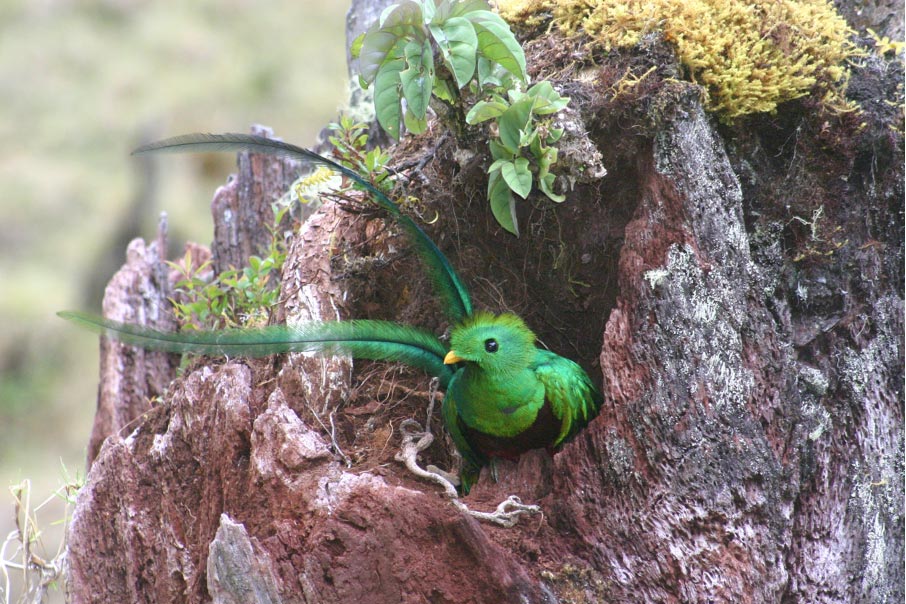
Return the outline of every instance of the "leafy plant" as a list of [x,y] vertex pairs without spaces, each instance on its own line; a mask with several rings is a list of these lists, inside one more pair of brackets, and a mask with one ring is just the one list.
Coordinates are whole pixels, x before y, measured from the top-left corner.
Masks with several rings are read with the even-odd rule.
[[387,168],[391,155],[377,146],[368,150],[367,124],[352,121],[348,116],[341,116],[340,123],[332,123],[327,126],[334,133],[327,138],[335,148],[339,163],[343,164],[359,174],[365,175],[373,185],[388,193],[392,188],[391,183],[387,180],[389,175]]
[[175,316],[184,329],[217,329],[266,324],[270,317],[270,310],[278,303],[280,293],[278,280],[286,255],[286,242],[280,234],[278,227],[289,207],[276,208],[271,244],[264,257],[251,256],[247,267],[240,269],[231,267],[210,279],[209,275],[210,261],[193,267],[191,255],[187,252],[182,263],[167,262],[171,267],[182,272],[183,278],[174,285],[178,296],[171,298]]
[[[455,105],[462,89],[476,78],[479,87],[489,83],[500,85],[498,65],[522,83],[527,82],[524,52],[506,23],[492,11],[485,0],[403,0],[386,9],[376,23],[354,41],[351,53],[359,59],[360,77],[363,88],[374,83],[374,101],[377,118],[382,127],[394,138],[399,139],[402,123],[410,132],[420,133],[427,127],[426,114],[431,96]],[[440,60],[435,59],[435,49]]]
[[[505,229],[518,235],[513,193],[526,199],[535,183],[553,201],[565,199],[553,191],[554,176],[549,171],[557,159],[556,143],[563,131],[552,129],[547,117],[565,107],[569,101],[555,92],[549,82],[541,82],[525,91],[528,82],[524,52],[506,22],[493,12],[485,0],[403,0],[384,11],[379,20],[354,42],[352,52],[359,59],[360,77],[363,87],[373,84],[375,109],[378,121],[391,136],[398,139],[403,126],[412,133],[421,133],[427,126],[427,110],[432,101],[453,110],[442,113],[460,116],[459,121],[472,125],[494,119],[490,144],[493,162],[489,170],[488,196],[494,216]],[[466,112],[467,100],[479,100]],[[454,122],[453,126],[458,132],[462,126]]]
[[[334,155],[337,162],[363,176],[374,186],[388,195],[394,187],[387,166],[391,158],[390,154],[382,150],[379,146],[369,149],[368,145],[367,124],[356,122],[344,114],[338,123],[329,123],[328,129],[333,133],[327,138],[334,148]],[[293,190],[301,203],[307,204],[317,201],[324,195],[340,198],[349,187],[348,180],[327,167],[321,166],[311,174],[299,178],[293,185]]]
[[[488,196],[493,214],[499,223],[508,230],[518,235],[518,226],[516,221],[514,193],[524,199],[528,196],[536,178],[539,189],[553,201],[562,202],[566,196],[555,193],[553,187],[555,176],[549,170],[557,160],[558,150],[553,146],[563,134],[563,129],[552,128],[549,120],[541,122],[535,120],[537,116],[548,116],[562,110],[570,100],[559,95],[548,81],[541,81],[526,92],[508,89],[506,98],[495,93],[490,100],[477,102],[466,116],[467,123],[476,124],[492,119],[495,125],[490,130],[495,133],[490,140],[490,151],[494,161],[489,168]],[[523,154],[526,148],[535,162],[534,166]],[[532,166],[537,170],[537,175],[533,177]]]

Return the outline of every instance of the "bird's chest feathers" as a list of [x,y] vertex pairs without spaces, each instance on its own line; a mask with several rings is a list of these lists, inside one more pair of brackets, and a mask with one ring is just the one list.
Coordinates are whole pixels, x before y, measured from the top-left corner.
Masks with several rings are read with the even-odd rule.
[[481,431],[499,436],[514,436],[526,430],[532,425],[544,403],[544,387],[529,368],[513,374],[494,376],[466,367],[451,384],[451,391],[458,413],[466,424]]

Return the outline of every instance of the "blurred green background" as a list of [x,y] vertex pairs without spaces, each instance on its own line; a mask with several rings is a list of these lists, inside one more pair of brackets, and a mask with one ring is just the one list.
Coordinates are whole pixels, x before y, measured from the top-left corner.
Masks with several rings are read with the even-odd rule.
[[[0,535],[1,541],[13,527],[13,500],[6,487],[27,478],[33,482],[33,499],[43,499],[64,481],[60,463],[84,474],[85,450],[96,402],[98,340],[54,317],[60,309],[98,310],[108,268],[121,265],[126,250],[117,239],[124,230],[137,229],[144,238],[154,238],[158,212],[168,211],[171,242],[180,246],[187,238],[207,244],[211,240],[210,198],[236,164],[234,156],[172,156],[159,159],[154,187],[143,180],[129,151],[144,140],[194,131],[247,131],[252,122],[268,125],[284,139],[308,146],[327,122],[334,120],[346,98],[345,1],[303,0],[197,0],[190,3],[132,0],[0,0],[0,331]],[[41,516],[47,523],[62,517],[62,507],[48,507]]]

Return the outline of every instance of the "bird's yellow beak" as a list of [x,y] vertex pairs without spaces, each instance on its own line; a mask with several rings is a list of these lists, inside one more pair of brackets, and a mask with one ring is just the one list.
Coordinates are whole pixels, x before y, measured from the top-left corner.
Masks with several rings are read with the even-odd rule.
[[451,349],[444,358],[443,362],[448,365],[453,364],[460,362],[465,360],[460,357]]

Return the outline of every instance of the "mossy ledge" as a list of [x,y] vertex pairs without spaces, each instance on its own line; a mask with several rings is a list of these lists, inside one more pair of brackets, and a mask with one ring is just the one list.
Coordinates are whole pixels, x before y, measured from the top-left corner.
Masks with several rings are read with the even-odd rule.
[[500,13],[507,21],[538,24],[551,17],[554,26],[568,35],[587,34],[595,44],[608,50],[636,46],[646,34],[660,34],[673,45],[691,80],[702,85],[706,108],[716,113],[726,122],[747,114],[773,111],[781,103],[810,94],[820,95],[829,109],[852,110],[842,97],[849,76],[845,61],[860,53],[850,39],[854,33],[830,2],[823,0],[695,0],[679,3],[667,0],[499,0]]

